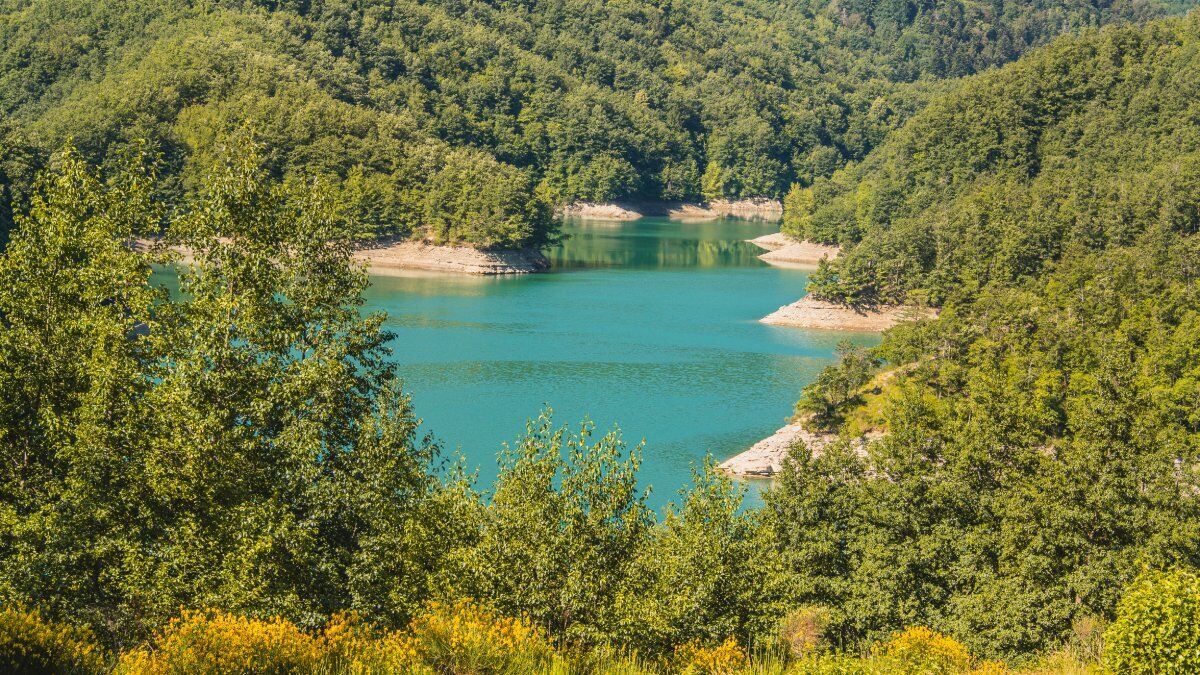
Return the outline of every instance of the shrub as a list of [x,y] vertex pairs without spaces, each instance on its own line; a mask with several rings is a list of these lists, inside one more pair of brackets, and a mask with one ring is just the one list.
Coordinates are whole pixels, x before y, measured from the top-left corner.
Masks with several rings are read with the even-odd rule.
[[734,672],[746,666],[748,662],[748,655],[732,636],[718,647],[706,648],[695,642],[685,644],[677,648],[675,654],[675,672],[688,675],[717,675]]
[[34,674],[86,674],[103,672],[108,658],[96,643],[92,634],[85,629],[46,620],[38,612],[12,607],[0,608],[0,671],[7,673]]
[[1194,572],[1177,570],[1169,572],[1153,572],[1139,577],[1128,589],[1118,604],[1115,620],[1105,633],[1104,662],[1114,673],[1125,674],[1157,673],[1163,675],[1200,672],[1200,578]]
[[806,606],[793,611],[786,615],[780,625],[779,638],[781,643],[791,655],[798,657],[809,653],[820,647],[824,637],[824,632],[830,622],[830,613],[827,607],[815,606]]
[[1007,675],[1012,672],[1005,663],[996,661],[985,661],[978,664],[970,670],[968,675]]
[[891,640],[880,647],[876,648],[876,652],[901,672],[934,675],[962,672],[970,669],[971,657],[966,647],[950,637],[923,627],[913,627],[895,634]]
[[318,643],[322,656],[321,671],[349,675],[364,675],[372,673],[433,673],[432,669],[419,662],[415,640],[410,636],[397,632],[381,633],[354,613],[340,613],[333,616],[320,636]]
[[189,612],[177,619],[173,619],[154,641],[153,648],[133,650],[122,656],[117,671],[123,675],[173,673],[195,675],[237,673],[276,674],[311,672],[321,658],[321,644],[293,624],[279,618],[266,621],[216,612]]
[[530,671],[546,667],[555,661],[553,649],[543,634],[525,620],[500,616],[491,609],[470,601],[461,601],[453,603],[431,603],[424,614],[414,619],[410,627],[416,652],[424,662],[438,671],[459,674]]

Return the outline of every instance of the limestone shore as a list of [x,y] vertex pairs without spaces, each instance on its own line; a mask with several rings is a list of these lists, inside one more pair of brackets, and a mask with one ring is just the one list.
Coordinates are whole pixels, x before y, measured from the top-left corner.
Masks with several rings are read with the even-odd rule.
[[559,216],[595,220],[632,221],[647,216],[665,216],[675,220],[688,221],[703,221],[724,218],[756,219],[773,221],[782,218],[782,203],[776,199],[716,200],[706,203],[691,203],[662,200],[625,200],[614,202],[576,202],[556,209]]
[[578,202],[562,207],[557,211],[561,216],[585,219],[627,221],[636,220],[643,217],[642,208],[632,204],[607,202],[605,203]]
[[765,262],[782,267],[816,268],[822,260],[836,258],[840,252],[840,247],[807,241],[798,241],[782,233],[774,233],[746,241],[754,244],[767,251],[758,257]]
[[400,270],[417,270],[478,275],[500,275],[533,273],[550,268],[549,260],[539,251],[533,249],[489,251],[460,246],[439,246],[420,242],[402,241],[379,245],[375,245],[355,251],[354,258],[367,265],[370,272],[377,274],[386,274]]
[[[549,259],[539,251],[531,249],[487,251],[461,246],[440,246],[420,242],[379,240],[366,243],[352,254],[355,260],[366,265],[371,273],[382,275],[401,273],[405,270],[413,270],[476,275],[500,275],[532,273],[548,269],[550,265]],[[182,263],[189,264],[193,261],[192,251],[182,247],[170,247]],[[138,250],[147,250],[157,243],[152,239],[138,239],[133,243]]]
[[[810,431],[799,422],[792,422],[778,430],[771,436],[756,443],[752,447],[717,465],[717,470],[734,477],[759,478],[770,478],[782,472],[785,459],[793,446],[801,442],[816,455],[822,453],[826,447],[838,440],[837,434]],[[882,437],[883,433],[873,431],[861,437],[851,441],[853,449],[861,456],[865,456],[867,443]]]
[[769,220],[777,220],[782,217],[783,205],[779,200],[760,198],[739,200],[715,200],[706,205],[708,209],[714,212],[719,216]]
[[796,302],[782,307],[760,321],[766,324],[802,328],[873,332],[884,331],[902,321],[936,316],[934,312],[907,306],[887,306],[869,310],[857,309],[816,299],[811,296],[806,296]]
[[802,440],[810,449],[819,450],[836,438],[829,435],[810,432],[799,423],[791,423],[776,431],[773,435],[758,442],[745,451],[717,465],[718,470],[727,474],[740,477],[772,477],[782,471],[783,462],[792,446]]

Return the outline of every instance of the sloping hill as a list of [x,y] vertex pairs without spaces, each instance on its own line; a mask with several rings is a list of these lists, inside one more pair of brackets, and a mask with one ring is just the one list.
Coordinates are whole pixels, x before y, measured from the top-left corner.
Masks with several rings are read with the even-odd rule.
[[789,195],[784,229],[796,236],[843,245],[843,257],[814,277],[811,290],[823,297],[857,305],[924,299],[938,305],[972,296],[988,284],[1012,284],[1043,274],[1068,251],[1101,249],[1133,243],[1146,229],[1157,226],[1184,233],[1197,227],[1195,196],[1200,172],[1200,15],[1138,27],[1124,26],[1059,41],[1007,67],[972,78],[927,107],[860,164]]
[[1019,3],[914,0],[680,1],[653,0],[395,1],[4,0],[0,5],[0,107],[22,132],[5,144],[50,151],[70,137],[91,157],[102,158],[137,139],[148,138],[183,191],[202,168],[217,139],[250,120],[272,153],[271,168],[279,175],[325,174],[351,184],[346,195],[368,227],[384,233],[437,230],[427,214],[442,210],[422,197],[429,174],[442,170],[451,148],[469,148],[465,162],[485,166],[486,180],[509,186],[500,209],[519,222],[515,235],[494,233],[478,238],[452,232],[432,237],[485,246],[539,244],[547,226],[536,213],[522,213],[538,184],[541,201],[603,200],[633,196],[685,199],[780,196],[790,184],[828,175],[849,160],[860,159],[920,107],[935,79],[968,74],[1003,63],[1067,30],[1158,15],[1176,8],[1165,3],[1063,0]]

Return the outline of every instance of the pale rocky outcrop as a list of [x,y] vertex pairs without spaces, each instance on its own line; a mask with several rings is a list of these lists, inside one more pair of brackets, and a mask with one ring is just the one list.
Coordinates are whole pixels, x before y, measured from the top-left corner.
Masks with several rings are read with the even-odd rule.
[[777,232],[746,240],[749,243],[753,244],[767,251],[774,251],[798,242],[795,239],[781,232]]
[[[801,441],[815,456],[819,456],[825,448],[838,440],[838,434],[816,432],[806,429],[802,422],[792,422],[776,431],[773,435],[758,442],[745,451],[717,465],[719,471],[735,477],[773,477],[782,471],[784,462],[791,448]],[[851,441],[853,449],[861,456],[866,456],[866,447],[868,442],[881,438],[884,434],[876,429],[865,435]]]
[[703,204],[661,200],[625,200],[617,202],[577,202],[558,208],[556,212],[559,216],[584,219],[624,221],[636,220],[646,216],[667,216],[673,219],[688,221],[703,221],[725,217],[745,219],[777,220],[782,217],[782,204],[778,200],[764,199],[748,199],[739,201],[717,200]]
[[773,435],[758,442],[745,451],[717,465],[718,470],[731,475],[743,477],[772,477],[782,470],[783,462],[791,447],[799,441],[803,441],[810,449],[818,450],[836,438],[825,434],[818,434],[808,431],[799,423],[791,423],[778,430]]
[[801,300],[781,308],[760,321],[766,324],[801,328],[875,332],[885,330],[903,321],[936,316],[934,311],[905,306],[887,306],[871,309],[858,309],[805,296]]
[[439,246],[421,242],[403,241],[381,246],[360,249],[354,253],[355,259],[366,264],[372,273],[383,274],[398,270],[418,270],[480,275],[526,274],[546,270],[550,265],[549,260],[540,252],[533,249],[488,251],[459,246]]
[[[413,270],[480,275],[498,275],[531,273],[548,269],[551,263],[541,252],[533,249],[487,251],[461,246],[440,246],[421,242],[379,240],[367,243],[353,253],[354,260],[366,265],[371,273],[384,275],[405,270]],[[189,266],[194,260],[193,251],[185,247],[175,246],[167,249],[176,255],[179,262]],[[133,244],[138,250],[147,251],[158,245],[156,239],[137,239]]]
[[671,219],[687,222],[700,222],[718,219],[722,216],[715,211],[699,204],[684,203],[673,207],[668,210],[668,215]]
[[774,233],[746,241],[769,251],[758,257],[763,261],[776,266],[815,269],[824,258],[832,260],[840,254],[840,247],[808,241],[798,241],[783,233]]
[[707,204],[707,208],[720,216],[770,220],[776,220],[782,217],[783,209],[782,203],[778,200],[763,198],[755,198],[739,200],[715,200]]
[[643,214],[632,205],[628,204],[577,202],[560,208],[559,214],[563,216],[585,219],[629,221],[642,218]]

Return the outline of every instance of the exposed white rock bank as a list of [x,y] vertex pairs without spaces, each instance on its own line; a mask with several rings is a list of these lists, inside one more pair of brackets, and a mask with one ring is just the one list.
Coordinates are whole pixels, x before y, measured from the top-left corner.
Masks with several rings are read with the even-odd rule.
[[566,217],[601,220],[631,221],[643,218],[643,213],[630,204],[623,204],[608,202],[603,203],[577,202],[560,208],[559,214]]
[[900,322],[936,316],[935,311],[908,306],[887,306],[871,309],[857,309],[816,299],[811,296],[806,296],[796,302],[785,306],[760,320],[765,324],[802,328],[873,332],[884,331]]
[[400,270],[417,270],[478,275],[526,274],[549,269],[550,262],[542,252],[532,249],[486,251],[462,246],[443,246],[411,241],[384,244],[377,243],[356,251],[353,258],[366,264],[370,272],[377,274],[386,274]]

